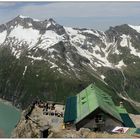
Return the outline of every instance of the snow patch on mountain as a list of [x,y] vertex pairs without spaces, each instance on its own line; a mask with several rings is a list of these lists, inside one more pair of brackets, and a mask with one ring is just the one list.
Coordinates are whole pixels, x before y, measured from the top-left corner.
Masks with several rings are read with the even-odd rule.
[[140,51],[139,51],[132,46],[131,37],[128,35],[123,34],[121,37],[122,37],[122,41],[120,43],[121,46],[124,47],[129,47],[130,51],[130,54],[137,56],[140,58]]
[[85,30],[82,32],[94,35],[98,37],[100,36],[98,32],[96,31],[89,30]]
[[41,21],[38,19],[33,19],[34,21],[39,22]]
[[49,68],[57,68],[58,66],[54,63],[50,61],[49,62],[52,66]]
[[91,57],[92,58],[89,51],[85,50],[80,47],[74,47],[77,49],[77,53],[86,58],[90,61],[91,61]]
[[[21,50],[18,50],[13,47],[11,47],[12,53],[17,59],[19,59],[21,54]],[[10,46],[11,46],[11,45],[10,44]]]
[[121,61],[119,61],[118,65],[114,66],[120,69],[123,67],[127,67],[126,66],[123,61],[122,59]]
[[[23,19],[29,18],[31,17],[27,16],[19,15],[19,17]],[[41,20],[35,19],[32,20],[40,22],[39,21]]]
[[75,65],[68,59],[66,59],[66,61],[69,65],[73,67]]
[[27,67],[26,65],[24,69],[23,76],[24,76],[27,70],[28,65]]
[[32,47],[37,43],[40,36],[39,31],[32,28],[26,28],[22,27],[24,26],[19,25],[15,26],[15,27],[10,33],[8,37],[13,38],[19,39],[17,40],[20,41],[24,41],[29,45],[31,46],[29,47]]
[[[56,68],[56,69],[59,73],[64,74],[62,70],[58,65],[53,62],[49,60],[47,61],[52,65],[50,67],[51,69]],[[54,72],[55,72],[55,71],[54,70]]]
[[61,68],[56,69],[62,74],[64,74]]
[[27,55],[29,56],[26,57],[33,59],[33,60],[37,60],[42,61],[42,60],[46,61],[47,60],[42,57],[43,56],[37,57]]
[[30,18],[27,16],[19,15],[19,17],[24,19],[25,18]]
[[49,30],[47,30],[41,37],[40,39],[43,41],[38,45],[38,48],[44,49],[45,50],[50,47],[56,44],[64,39],[64,37],[59,35],[53,31]]
[[59,52],[55,49],[50,47],[50,48],[47,49],[47,51],[51,54],[54,52]]
[[48,22],[46,26],[47,29],[51,24],[51,22]]
[[130,51],[130,54],[137,56],[140,58],[140,52],[132,46],[131,37],[128,35],[123,34],[121,37],[123,38],[120,44],[122,47],[129,47]]
[[70,27],[64,27],[64,28],[66,32],[70,37],[70,41],[72,45],[77,46],[81,46],[81,44],[83,44],[85,39],[87,38],[83,35],[82,35],[80,31],[72,28]]
[[101,79],[102,77],[103,81],[106,77],[103,75],[101,75]]
[[93,46],[94,51],[99,51],[100,53],[101,50],[99,46],[97,45],[96,44],[94,48]]
[[129,47],[130,49],[130,53],[134,55],[139,57],[140,59],[140,51],[136,50],[132,45],[131,42]]
[[124,47],[128,46],[128,39],[131,38],[127,35],[124,34],[120,36],[122,39],[120,43],[121,46]]
[[32,27],[32,23],[28,23],[28,26],[31,27]]
[[4,31],[0,33],[0,46],[5,40],[7,35],[7,31]]
[[130,27],[135,30],[139,33],[140,33],[140,26],[128,25]]
[[103,65],[98,62],[94,62],[94,65],[97,67],[103,67],[101,66]]
[[118,55],[123,53],[119,52],[116,48],[114,52],[113,53],[113,54],[117,54]]
[[65,31],[69,34],[71,35],[75,35],[78,34],[78,31],[70,27],[64,27]]
[[100,55],[102,54],[98,54],[95,52],[92,53],[87,50],[83,49],[80,47],[74,47],[77,49],[77,53],[82,56],[88,59],[90,62],[91,63],[93,64],[95,61],[96,60],[97,62],[97,59],[100,63],[100,65],[108,67],[111,67],[112,69],[112,65],[107,59],[107,57],[104,57]]

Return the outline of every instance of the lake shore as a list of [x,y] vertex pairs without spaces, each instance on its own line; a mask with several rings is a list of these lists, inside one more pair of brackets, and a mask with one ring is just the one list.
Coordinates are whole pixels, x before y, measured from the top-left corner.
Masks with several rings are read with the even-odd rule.
[[12,106],[14,105],[11,103],[11,102],[4,99],[0,98],[0,102],[1,102],[7,105]]
[[0,98],[0,102],[6,105],[13,107],[18,111],[20,111],[22,110],[18,108],[12,104],[13,103],[4,99]]

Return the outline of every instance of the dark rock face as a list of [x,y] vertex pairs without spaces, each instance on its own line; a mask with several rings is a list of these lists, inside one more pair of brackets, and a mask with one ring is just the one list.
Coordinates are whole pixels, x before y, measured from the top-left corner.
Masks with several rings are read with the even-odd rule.
[[[140,89],[140,76],[139,71],[140,61],[139,63],[140,55],[140,33],[130,26],[126,24],[114,27],[110,27],[110,29],[104,32],[84,28],[82,29],[66,27],[60,25],[52,19],[40,21],[27,17],[19,16],[0,26],[0,38],[2,38],[0,42],[0,97],[10,100],[15,104],[24,108],[32,101],[32,98],[39,98],[45,100],[52,100],[62,102],[64,102],[67,96],[75,94],[80,91],[79,85],[85,87],[92,82],[97,84],[101,89],[106,90],[109,94],[113,96],[114,100],[119,100],[122,98],[126,101],[126,105],[132,101],[133,101],[133,108],[137,109],[135,101],[140,101],[140,97],[139,93]],[[130,107],[128,107],[130,111],[134,110]]]

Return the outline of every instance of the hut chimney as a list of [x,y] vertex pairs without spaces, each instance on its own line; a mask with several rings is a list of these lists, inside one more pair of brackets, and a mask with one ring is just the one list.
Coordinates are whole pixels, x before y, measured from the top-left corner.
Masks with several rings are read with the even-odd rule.
[[123,102],[121,100],[120,105],[120,107],[123,108],[124,106],[123,107]]

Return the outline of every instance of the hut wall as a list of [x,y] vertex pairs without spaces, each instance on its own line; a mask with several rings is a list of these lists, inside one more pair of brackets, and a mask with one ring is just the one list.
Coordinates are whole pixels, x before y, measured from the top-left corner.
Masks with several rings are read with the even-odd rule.
[[103,131],[109,131],[113,129],[114,127],[119,126],[123,126],[121,122],[117,121],[116,119],[105,113],[101,112],[98,114],[102,113],[102,114],[104,117],[104,121],[99,123],[96,122],[96,116],[97,114],[95,115],[93,112],[92,116],[88,116],[82,120],[77,124],[76,123],[77,130],[81,128],[81,127],[86,128],[88,128],[92,130]]
[[117,126],[123,126],[123,124],[117,120],[113,118],[108,115],[105,121],[105,125],[104,126],[103,131],[110,131]]

